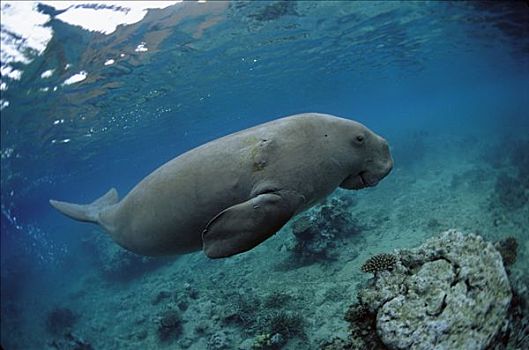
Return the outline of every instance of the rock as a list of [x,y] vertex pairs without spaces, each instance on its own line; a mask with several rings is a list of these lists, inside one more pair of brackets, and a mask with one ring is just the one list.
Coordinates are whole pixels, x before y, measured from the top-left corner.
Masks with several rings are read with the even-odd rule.
[[517,258],[517,253],[518,243],[515,237],[509,236],[497,241],[494,246],[498,250],[502,257],[504,266],[508,266],[512,265],[516,262]]
[[187,282],[185,283],[184,284],[184,288],[188,297],[195,300],[198,299],[199,295],[198,291],[191,283]]
[[184,337],[178,341],[178,344],[181,349],[186,349],[192,346],[193,344],[193,338],[189,337]]
[[157,320],[158,326],[157,325],[158,335],[159,339],[163,342],[168,342],[177,338],[182,334],[182,321],[179,315],[176,311],[171,309],[167,309],[160,315]]
[[47,331],[54,335],[58,335],[62,334],[69,333],[77,321],[79,317],[78,315],[68,308],[62,307],[56,307],[48,313],[46,319],[46,327]]
[[397,261],[394,271],[384,271],[377,275],[370,285],[359,292],[359,300],[376,314],[376,331],[383,343],[390,349],[485,349],[505,324],[512,295],[509,281],[502,262],[502,257],[492,244],[485,241],[478,235],[449,230],[436,237],[429,240],[416,249],[396,251]]
[[312,238],[316,234],[315,230],[314,223],[310,216],[305,215],[300,217],[295,221],[293,223],[292,228],[292,232],[297,239],[302,240],[308,240]]
[[171,293],[167,291],[161,291],[152,299],[151,304],[154,305],[158,305],[162,300],[167,299],[171,296]]
[[278,348],[285,344],[286,341],[284,337],[279,333],[275,333],[277,334],[272,335],[271,339],[271,343],[272,347],[276,347]]
[[218,350],[229,349],[231,344],[231,341],[226,332],[221,331],[217,331],[219,332],[216,332],[209,338],[207,346],[208,350]]
[[132,336],[133,341],[142,341],[147,338],[148,334],[147,330],[145,329],[141,329],[136,332],[133,333]]
[[250,348],[253,350],[264,350],[281,349],[286,342],[284,336],[278,333],[272,335],[268,333],[264,333],[256,336],[253,343]]
[[337,350],[352,349],[352,345],[351,345],[350,341],[336,337],[328,341],[325,341],[320,344],[320,349],[323,350]]
[[[282,247],[280,247],[280,251],[287,251],[291,253],[288,261],[286,261],[279,267],[282,269],[289,269],[316,263],[321,263],[325,264],[329,262],[334,261],[341,255],[348,252],[343,248],[351,242],[351,238],[362,231],[365,227],[360,226],[357,220],[352,217],[350,209],[356,204],[354,197],[348,195],[346,196],[334,195],[321,204],[310,209],[302,215],[295,218],[290,226],[292,234]],[[348,259],[353,259],[357,256],[352,256]]]
[[65,334],[63,336],[55,339],[47,344],[47,349],[54,350],[93,350],[92,345],[79,336],[70,332]]
[[252,338],[247,338],[242,341],[237,348],[237,350],[253,350],[252,348],[254,343],[254,339]]

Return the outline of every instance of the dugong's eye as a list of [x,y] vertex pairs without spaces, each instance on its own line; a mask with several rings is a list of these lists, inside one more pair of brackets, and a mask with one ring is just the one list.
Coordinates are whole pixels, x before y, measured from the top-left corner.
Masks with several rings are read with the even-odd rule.
[[364,137],[362,135],[358,135],[359,136],[356,136],[355,140],[357,141],[355,142],[362,143],[364,141]]

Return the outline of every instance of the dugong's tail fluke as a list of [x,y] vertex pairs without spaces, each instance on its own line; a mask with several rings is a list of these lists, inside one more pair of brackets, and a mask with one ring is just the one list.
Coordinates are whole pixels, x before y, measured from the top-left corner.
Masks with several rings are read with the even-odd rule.
[[52,206],[64,215],[79,221],[98,223],[99,214],[104,208],[117,203],[118,201],[118,194],[115,188],[112,188],[104,195],[93,202],[85,205],[69,203],[60,201],[52,200],[49,201]]

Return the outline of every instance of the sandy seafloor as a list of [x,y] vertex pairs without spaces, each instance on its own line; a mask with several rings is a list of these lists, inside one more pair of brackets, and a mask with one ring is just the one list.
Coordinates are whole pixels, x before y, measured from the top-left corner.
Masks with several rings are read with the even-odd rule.
[[[98,265],[72,283],[56,286],[54,296],[28,291],[18,316],[8,327],[10,332],[18,332],[16,343],[3,345],[8,349],[41,349],[51,345],[57,337],[46,330],[45,320],[51,305],[70,308],[79,318],[70,331],[95,349],[213,349],[210,338],[219,331],[226,336],[226,349],[248,348],[260,332],[259,328],[250,329],[253,323],[227,322],[225,318],[239,309],[237,303],[244,301],[256,318],[268,313],[287,311],[303,317],[304,336],[293,336],[283,348],[288,349],[317,349],[320,343],[335,336],[347,337],[347,323],[342,319],[347,308],[355,300],[356,288],[372,276],[360,272],[360,266],[369,256],[399,248],[417,246],[429,237],[449,228],[478,233],[493,242],[510,235],[518,239],[518,259],[510,270],[518,276],[526,276],[529,269],[529,204],[511,206],[510,195],[527,199],[529,189],[525,187],[501,188],[510,184],[504,179],[526,171],[513,161],[525,156],[521,145],[527,145],[529,140],[504,138],[497,135],[476,135],[460,136],[432,135],[425,132],[409,132],[398,136],[392,146],[396,164],[391,174],[376,187],[356,192],[339,190],[329,198],[326,205],[350,217],[353,232],[336,239],[333,259],[317,260],[311,264],[296,264],[288,247],[293,238],[289,224],[281,232],[248,253],[222,260],[210,260],[199,252],[173,259],[147,272],[139,272],[126,279],[113,279],[100,273],[104,266]],[[159,317],[167,309],[176,310],[182,319],[182,329],[180,335],[162,342],[158,334]],[[266,300],[274,293],[289,295],[277,309],[266,307]],[[79,235],[86,235],[88,239],[102,233],[92,227],[79,224]],[[88,250],[80,259],[88,259],[91,254]],[[334,196],[342,199],[331,202]]]

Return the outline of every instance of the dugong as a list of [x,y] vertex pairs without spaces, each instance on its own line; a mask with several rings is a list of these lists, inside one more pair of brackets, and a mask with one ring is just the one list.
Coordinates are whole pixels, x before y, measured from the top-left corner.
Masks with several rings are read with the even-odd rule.
[[326,114],[306,113],[277,119],[209,142],[180,155],[164,164],[141,181],[120,201],[114,188],[90,204],[83,205],[51,200],[49,204],[72,219],[100,224],[119,245],[139,255],[156,256],[188,253],[202,249],[209,258],[227,257],[250,250],[277,232],[295,215],[309,208],[330,194],[338,187],[355,190],[375,185],[391,171],[393,163],[388,144],[385,140],[358,122]]

